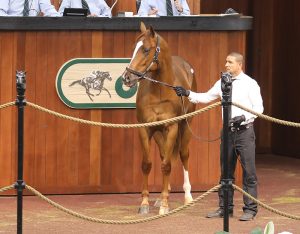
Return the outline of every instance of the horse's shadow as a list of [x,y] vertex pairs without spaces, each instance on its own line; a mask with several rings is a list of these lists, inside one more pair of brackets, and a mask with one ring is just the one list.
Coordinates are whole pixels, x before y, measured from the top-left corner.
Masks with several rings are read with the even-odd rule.
[[94,71],[90,74],[90,75],[79,80],[74,81],[68,86],[70,87],[76,84],[79,84],[85,88],[86,92],[86,93],[91,101],[93,101],[92,96],[96,96],[92,93],[91,94],[91,89],[96,91],[100,91],[95,95],[98,96],[99,96],[102,91],[103,90],[107,92],[110,98],[111,98],[111,94],[110,94],[109,90],[104,87],[104,83],[105,79],[106,79],[110,81],[112,80],[112,78],[109,73],[110,72]]

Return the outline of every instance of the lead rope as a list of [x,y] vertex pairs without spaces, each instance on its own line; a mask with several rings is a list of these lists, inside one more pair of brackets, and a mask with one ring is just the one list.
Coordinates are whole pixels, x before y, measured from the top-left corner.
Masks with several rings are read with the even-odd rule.
[[[210,140],[212,139],[210,139],[204,138],[196,135],[191,128],[189,123],[186,117],[185,120],[187,124],[189,130],[193,136],[195,138],[200,141],[207,142],[214,142],[220,139],[221,137],[220,135],[218,138]],[[184,103],[183,96],[180,96],[181,99],[182,109],[183,114],[186,114],[187,112],[184,108]]]
[[161,81],[155,80],[149,77],[145,76],[143,78],[154,83],[160,84],[173,89],[176,87],[174,86],[169,84]]

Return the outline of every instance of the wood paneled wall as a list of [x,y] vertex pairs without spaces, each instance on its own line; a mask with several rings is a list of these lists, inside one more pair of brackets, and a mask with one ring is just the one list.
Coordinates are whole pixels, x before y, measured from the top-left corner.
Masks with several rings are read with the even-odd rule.
[[[290,0],[287,5],[285,2],[277,1],[274,2],[274,9],[273,18],[274,22],[273,35],[273,78],[273,101],[272,103],[274,114],[278,118],[299,123],[300,121],[299,94],[300,81],[299,74],[300,34],[299,22],[300,18],[299,12],[300,6],[300,1]],[[300,129],[298,128],[275,125],[273,125],[273,130],[272,141],[273,151],[282,154],[300,158],[300,146],[299,142],[300,136]]]
[[[25,111],[24,181],[44,193],[140,192],[141,184],[141,172],[140,168],[141,156],[139,142],[136,129],[119,129],[101,128],[77,123],[59,118],[26,106]],[[70,109],[61,102],[55,90],[55,81],[58,70],[68,60],[79,57],[108,58],[131,57],[133,45],[137,32],[87,31],[49,31],[27,32],[1,31],[0,36],[0,104],[12,101],[16,98],[15,83],[15,70],[27,70],[27,81],[26,100],[58,112],[72,116],[95,121],[114,123],[136,123],[135,110],[82,110]],[[233,50],[245,53],[246,32],[237,31],[226,32],[222,31],[216,32],[178,31],[170,32],[163,31],[159,33],[169,42],[170,50],[173,55],[180,55],[190,62],[195,69],[198,86],[198,91],[206,91],[219,77],[219,73],[224,67],[224,60],[228,52]],[[219,182],[219,140],[211,143],[205,141],[199,141],[194,138],[190,146],[190,169],[191,183],[194,190],[206,190]],[[6,186],[16,181],[16,107],[10,107],[0,111],[0,187]],[[219,136],[221,125],[221,107],[195,117],[191,127],[196,135],[204,139],[214,139]],[[160,161],[157,148],[152,146],[153,167],[150,178],[150,185],[151,191],[160,191],[161,180]],[[171,178],[173,191],[177,190],[182,191],[182,168],[178,159],[173,165]]]
[[[136,13],[136,1],[134,0],[121,0],[123,1],[118,1],[113,10],[113,16],[116,16],[118,12],[125,11],[131,11],[135,13]],[[200,12],[200,4],[201,0],[187,0],[192,14],[199,14]],[[56,9],[59,9],[59,5],[62,0],[51,0],[54,5],[55,5]],[[107,4],[111,7],[115,1],[116,0],[106,0]]]

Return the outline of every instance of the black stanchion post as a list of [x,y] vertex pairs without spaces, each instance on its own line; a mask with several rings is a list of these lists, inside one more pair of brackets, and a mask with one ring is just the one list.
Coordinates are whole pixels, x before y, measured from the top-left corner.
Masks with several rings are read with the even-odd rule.
[[223,230],[227,232],[229,232],[229,191],[232,187],[232,179],[229,179],[229,175],[228,170],[229,170],[228,159],[228,147],[229,125],[229,120],[231,117],[231,107],[232,97],[231,93],[232,87],[232,76],[228,73],[221,73],[221,83],[222,95],[223,117],[223,140],[222,144],[223,158],[223,164],[222,173],[223,177],[221,180],[221,185],[222,185],[221,189],[223,189],[224,199],[224,211]]
[[26,78],[25,80],[26,73],[22,71],[17,71],[16,76],[16,84],[17,94],[16,105],[18,108],[18,170],[17,181],[15,184],[15,188],[17,191],[17,233],[20,234],[22,233],[22,219],[23,213],[22,215],[23,207],[23,190],[25,187],[25,183],[23,180],[23,143],[24,121],[24,107],[26,104],[25,96],[26,84]]

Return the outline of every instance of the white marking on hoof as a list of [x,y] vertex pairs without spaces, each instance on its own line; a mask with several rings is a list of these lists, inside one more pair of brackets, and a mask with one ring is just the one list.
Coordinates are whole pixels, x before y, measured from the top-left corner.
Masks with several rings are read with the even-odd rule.
[[161,206],[159,210],[159,215],[163,215],[168,213],[169,211],[169,207]]
[[192,196],[187,196],[189,197],[185,197],[185,200],[184,205],[185,205],[193,201],[193,200]]
[[185,192],[185,204],[187,204],[191,201],[193,201],[193,199],[191,193],[191,185],[189,179],[189,174],[187,170],[183,169],[184,173],[184,180],[183,189]]

